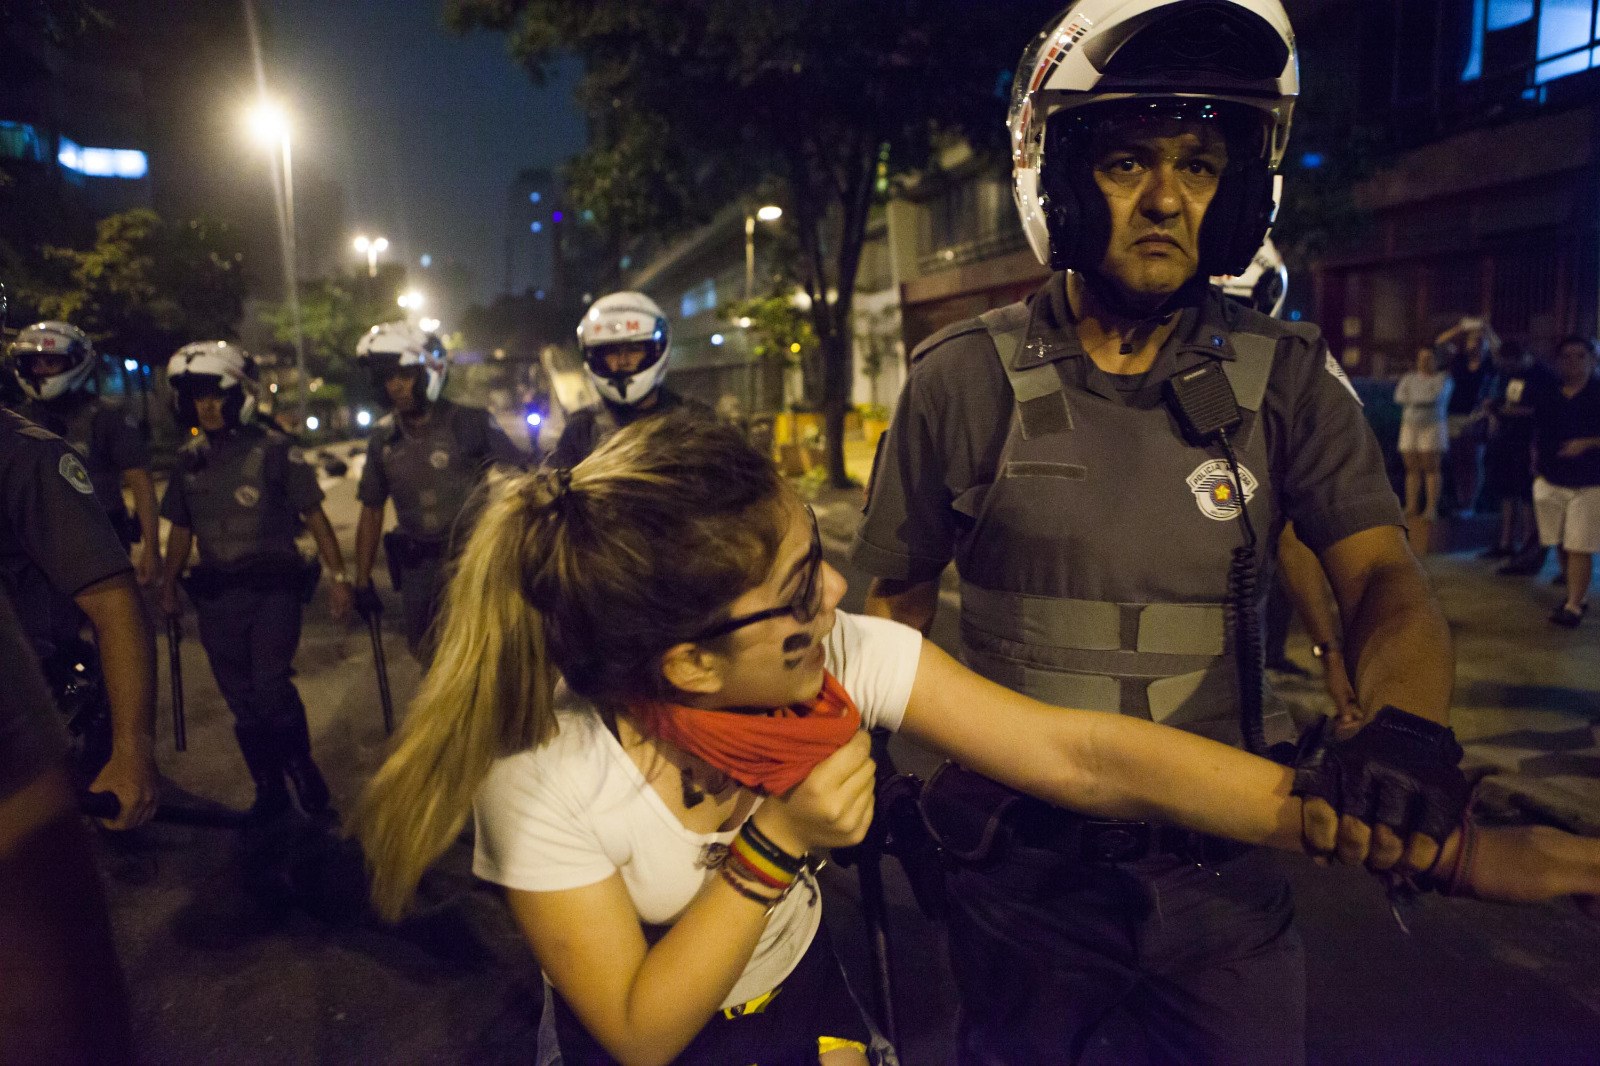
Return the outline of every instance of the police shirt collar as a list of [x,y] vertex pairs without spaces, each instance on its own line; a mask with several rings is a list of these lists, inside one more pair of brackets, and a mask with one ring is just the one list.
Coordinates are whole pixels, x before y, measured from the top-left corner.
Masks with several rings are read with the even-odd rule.
[[[1066,291],[1066,272],[1056,272],[1029,299],[1030,318],[1024,343],[1019,345],[1012,361],[1013,368],[1021,370],[1071,357],[1087,357],[1076,331],[1076,321]],[[1182,360],[1179,369],[1188,369],[1186,356],[1201,355],[1211,359],[1232,360],[1236,357],[1228,334],[1235,324],[1237,306],[1211,285],[1194,285],[1190,301],[1175,308],[1180,317],[1177,327],[1163,348]]]

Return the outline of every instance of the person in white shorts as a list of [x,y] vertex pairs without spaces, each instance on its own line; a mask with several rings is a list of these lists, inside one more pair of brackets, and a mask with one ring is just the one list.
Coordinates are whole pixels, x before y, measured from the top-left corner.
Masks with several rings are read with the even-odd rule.
[[1562,340],[1555,359],[1556,382],[1539,389],[1533,399],[1537,477],[1533,489],[1535,513],[1541,544],[1558,548],[1566,592],[1565,600],[1549,615],[1551,623],[1568,628],[1577,627],[1586,612],[1595,551],[1600,550],[1600,378],[1596,378],[1596,345],[1592,338],[1573,336]]
[[1402,376],[1395,389],[1395,402],[1403,408],[1398,447],[1405,466],[1405,509],[1407,515],[1436,519],[1442,482],[1442,459],[1449,446],[1447,411],[1453,388],[1452,375],[1438,367],[1434,349],[1426,346],[1418,349],[1415,369]]

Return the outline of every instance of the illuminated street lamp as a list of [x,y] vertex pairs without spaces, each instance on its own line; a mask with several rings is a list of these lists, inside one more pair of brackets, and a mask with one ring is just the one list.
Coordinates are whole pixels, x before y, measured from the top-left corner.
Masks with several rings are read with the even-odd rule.
[[398,306],[409,311],[418,311],[424,306],[425,298],[421,292],[416,290],[408,290],[400,295],[397,300]]
[[356,252],[365,255],[367,259],[369,278],[375,278],[377,274],[377,263],[379,254],[386,250],[389,245],[388,239],[381,236],[370,239],[364,235],[358,235],[353,242],[353,246]]
[[781,218],[783,213],[782,208],[776,205],[766,205],[761,207],[755,213],[745,215],[745,254],[746,274],[745,299],[749,300],[753,297],[755,262],[755,244],[754,239],[757,221],[774,222]]
[[425,333],[435,333],[439,330],[441,323],[440,319],[432,317],[424,317],[419,320],[418,325]]
[[247,123],[254,138],[265,147],[279,149],[282,169],[281,175],[274,169],[273,180],[275,191],[281,194],[279,218],[280,242],[296,357],[296,371],[300,386],[297,392],[297,422],[306,426],[306,375],[303,331],[298,293],[296,235],[290,128],[288,115],[280,104],[264,97],[247,113]]

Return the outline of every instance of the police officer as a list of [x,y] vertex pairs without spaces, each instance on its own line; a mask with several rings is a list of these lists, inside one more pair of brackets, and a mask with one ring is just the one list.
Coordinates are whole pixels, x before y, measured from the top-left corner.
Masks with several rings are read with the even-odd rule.
[[[357,359],[366,366],[390,411],[376,426],[356,495],[362,506],[357,529],[355,578],[358,608],[366,613],[380,608],[370,580],[381,536],[393,583],[402,596],[408,644],[414,657],[427,661],[426,636],[438,609],[452,544],[465,536],[463,514],[490,467],[496,463],[524,467],[528,458],[514,446],[489,413],[442,399],[449,355],[438,338],[402,320],[375,326],[358,342]],[[386,502],[393,497],[398,529],[382,536]]]
[[[91,390],[98,358],[85,332],[63,321],[42,321],[24,328],[7,348],[7,356],[25,400],[18,408],[23,415],[67,440],[85,462],[96,496],[125,545],[142,544],[134,562],[139,583],[148,585],[161,575],[157,513],[148,447],[136,416],[104,401]],[[124,485],[132,491],[137,519],[129,515],[123,496]]]
[[200,430],[179,451],[177,465],[162,501],[162,514],[171,522],[162,605],[170,617],[183,613],[176,584],[197,541],[201,560],[184,583],[197,612],[199,635],[220,689],[235,718],[235,733],[257,792],[251,816],[265,820],[288,809],[287,778],[303,811],[313,815],[329,809],[329,791],[312,757],[304,705],[292,680],[293,660],[301,632],[303,602],[309,599],[318,575],[315,561],[303,560],[294,541],[302,525],[310,531],[331,581],[331,607],[336,620],[348,617],[353,601],[339,546],[321,504],[323,496],[313,470],[287,436],[254,421],[256,402],[253,360],[235,343],[211,341],[188,344],[174,355],[167,366],[179,424]]
[[596,299],[580,321],[577,332],[585,373],[601,398],[599,402],[571,413],[547,463],[554,467],[571,468],[619,430],[639,419],[687,406],[709,417],[715,416],[709,407],[676,394],[663,383],[670,355],[670,332],[668,322],[656,302],[639,292],[617,292]]
[[[1424,773],[1455,781],[1438,809],[1459,816],[1459,749],[1436,722],[1445,719],[1453,674],[1448,631],[1404,537],[1400,513],[1357,398],[1314,328],[1276,321],[1223,298],[1205,279],[1244,271],[1274,213],[1272,172],[1284,151],[1298,79],[1291,28],[1278,0],[1082,0],[1069,6],[1027,50],[1015,80],[1010,126],[1017,203],[1031,247],[1056,273],[1028,300],[946,328],[920,345],[877,469],[852,559],[875,578],[867,609],[928,629],[938,603],[938,576],[953,557],[961,580],[961,634],[966,661],[991,679],[1052,703],[1141,716],[1233,742],[1287,737],[1284,714],[1244,729],[1238,707],[1260,683],[1259,634],[1252,622],[1278,531],[1288,518],[1321,561],[1339,599],[1362,712],[1385,762],[1403,762],[1390,704],[1427,738]],[[948,849],[951,958],[962,1000],[961,1062],[1041,1064],[1074,1060],[1113,1012],[1132,1014],[1151,1057],[1163,1061],[1303,1062],[1304,959],[1285,880],[1260,854],[1150,823],[1094,821],[1028,801],[956,766],[941,773],[925,800]],[[1431,862],[1430,844],[1401,855],[1407,823],[1388,812],[1372,830],[1375,866]],[[1369,837],[1353,824],[1342,849]]]
[[157,780],[153,751],[155,680],[153,639],[128,557],[95,499],[93,486],[80,456],[57,436],[8,409],[0,409],[0,586],[15,607],[29,641],[41,661],[51,662],[70,650],[86,617],[95,634],[105,695],[111,719],[109,754],[93,727],[84,735],[86,768],[94,774],[90,789],[116,793],[122,813],[108,825],[122,830],[142,823],[155,811]]

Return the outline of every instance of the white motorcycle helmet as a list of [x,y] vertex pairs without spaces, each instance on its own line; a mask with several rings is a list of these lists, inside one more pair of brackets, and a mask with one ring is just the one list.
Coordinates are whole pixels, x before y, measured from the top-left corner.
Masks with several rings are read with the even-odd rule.
[[199,424],[195,406],[196,399],[202,396],[221,394],[225,400],[223,412],[228,426],[234,427],[251,422],[257,410],[256,361],[239,345],[226,341],[192,342],[181,348],[170,358],[167,369],[174,414],[180,425],[196,428]]
[[[577,333],[586,375],[603,398],[619,405],[631,406],[645,399],[658,387],[667,369],[670,347],[670,333],[667,320],[658,305],[647,296],[637,292],[619,292],[603,296],[592,305],[579,323]],[[614,372],[607,365],[606,355],[620,346],[633,346],[644,345],[644,354],[635,367]]]
[[1014,79],[1008,123],[1013,159],[1014,196],[1025,234],[1039,261],[1053,269],[1093,269],[1101,263],[1110,233],[1110,214],[1088,168],[1087,149],[1093,123],[1114,108],[1118,114],[1213,121],[1229,142],[1229,160],[1200,230],[1200,275],[1243,274],[1269,227],[1275,210],[1273,175],[1284,154],[1299,86],[1297,55],[1291,26],[1279,0],[1076,0],[1051,22],[1025,52]]
[[1283,258],[1268,235],[1245,271],[1240,274],[1215,277],[1211,280],[1227,295],[1261,313],[1276,318],[1280,317],[1285,303],[1289,276]]
[[418,367],[423,371],[423,398],[427,403],[439,400],[448,370],[448,354],[440,338],[407,321],[394,321],[373,326],[358,342],[356,354],[358,363],[367,368],[383,402],[388,403],[387,393],[383,386],[383,380],[397,368]]
[[[96,361],[92,342],[82,330],[68,323],[57,321],[42,321],[24,328],[7,348],[7,356],[21,388],[28,397],[37,401],[50,401],[82,386],[92,375]],[[36,374],[31,366],[39,355],[64,357],[67,366],[64,370],[46,375]]]

